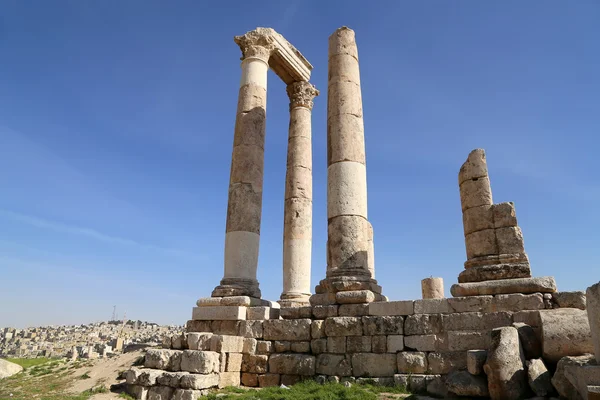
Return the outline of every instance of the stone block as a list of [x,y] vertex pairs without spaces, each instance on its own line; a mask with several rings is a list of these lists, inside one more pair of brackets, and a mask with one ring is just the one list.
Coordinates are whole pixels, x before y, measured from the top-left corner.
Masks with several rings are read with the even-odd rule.
[[492,304],[493,311],[514,311],[512,312],[527,310],[540,310],[544,309],[544,300],[541,293],[525,294],[515,293],[517,294],[512,294],[496,295]]
[[334,376],[348,376],[352,375],[352,370],[351,361],[343,355],[331,354],[320,354],[316,359],[316,373],[325,375]]
[[153,386],[157,384],[157,379],[164,373],[160,370],[148,369],[143,369],[140,373],[135,383],[140,385],[147,386]]
[[527,379],[527,372],[524,365],[525,361],[523,353],[521,349],[517,330],[513,326],[497,328],[493,329],[491,333],[491,344],[488,350],[486,362],[484,365],[484,371],[488,378],[488,382],[489,394],[492,399],[516,399],[525,398],[529,390]]
[[592,340],[594,348],[594,352],[596,360],[600,365],[600,282],[587,288],[586,293],[588,321]]
[[312,321],[309,319],[292,319],[290,320],[268,320],[263,322],[263,334],[265,340],[311,340],[311,325]]
[[242,362],[243,358],[243,354],[239,353],[227,353],[226,367],[225,370],[227,372],[240,372],[241,370]]
[[496,239],[498,247],[498,254],[519,254],[525,252],[522,231],[517,225],[513,227],[509,227],[499,228],[495,229]]
[[489,331],[449,331],[447,334],[447,351],[465,351],[473,349],[485,349],[489,346],[490,340]]
[[462,212],[470,208],[477,207],[484,205],[492,205],[493,201],[489,179],[487,176],[477,178],[463,181],[460,185],[460,193]]
[[428,367],[427,357],[426,353],[422,352],[415,352],[405,351],[397,354],[397,371],[400,373],[421,374],[427,372],[427,365]]
[[448,299],[443,298],[441,299],[422,299],[414,301],[414,314],[427,314],[448,313],[453,312],[448,303]]
[[541,337],[536,333],[535,329],[528,325],[523,323],[513,323],[513,325],[517,330],[519,336],[519,340],[523,350],[525,356],[528,360],[542,357]]
[[315,339],[311,341],[311,352],[314,354],[318,354],[325,353],[327,350],[327,339]]
[[436,335],[431,334],[429,335],[422,335],[404,336],[404,344],[407,348],[416,350],[421,351],[434,351],[438,350],[437,342],[438,342]]
[[125,375],[126,383],[130,385],[135,385],[142,371],[141,369],[134,367],[133,367],[126,371]]
[[387,336],[372,336],[371,338],[372,348],[372,352],[375,353],[386,353],[387,351]]
[[520,262],[518,263],[510,263],[476,266],[470,267],[460,273],[458,279],[458,283],[478,282],[503,279],[526,278],[531,278],[531,270],[528,262]]
[[148,389],[147,400],[171,400],[174,392],[173,388],[165,386],[155,386]]
[[221,388],[229,387],[233,386],[235,387],[240,385],[240,380],[241,374],[238,372],[223,372],[219,373],[219,380],[218,387]]
[[327,338],[327,352],[330,353],[337,353],[341,354],[346,353],[346,337],[344,336],[330,336],[328,337]]
[[211,338],[211,351],[216,352],[229,352],[242,353],[244,344],[244,338],[239,336],[219,335],[213,335]]
[[542,397],[549,396],[554,393],[554,388],[551,381],[552,376],[546,367],[542,359],[539,358],[526,361],[529,387],[531,388],[536,395]]
[[324,325],[325,333],[328,337],[331,336],[361,336],[363,332],[361,318],[357,317],[332,317],[326,319]]
[[400,316],[364,316],[362,319],[363,329],[364,335],[370,336],[377,335],[402,335],[403,333],[404,317]]
[[577,308],[582,310],[586,310],[586,294],[582,291],[572,291],[570,292],[556,292],[552,293],[552,297],[553,301],[558,308]]
[[[368,315],[368,304],[343,304],[339,306],[338,315],[341,316],[345,316],[358,317]],[[342,291],[338,293],[343,293]]]
[[274,309],[270,307],[264,306],[258,306],[256,307],[248,307],[247,310],[246,320],[260,320],[277,319],[279,316],[279,309]]
[[312,318],[312,308],[309,306],[305,306],[303,307],[281,307],[279,311],[280,317],[284,319],[301,319]]
[[515,207],[513,202],[502,202],[504,203],[495,204],[493,207],[493,214],[494,228],[518,227],[516,215]]
[[173,335],[172,337],[171,344],[171,348],[174,349],[183,349],[182,335]]
[[147,400],[148,390],[148,388],[140,385],[127,384],[126,389],[127,393],[132,396],[136,399],[143,400]]
[[244,354],[241,365],[241,371],[243,372],[259,374],[267,372],[269,355],[256,355]]
[[242,373],[241,376],[241,383],[243,386],[252,387],[258,387],[259,383],[258,382],[258,374],[250,373]]
[[536,328],[541,326],[541,322],[540,315],[538,311],[521,311],[513,314],[513,321],[516,323],[524,323],[532,327]]
[[[594,352],[594,347],[587,314],[586,311],[572,308],[564,308],[566,309],[543,310],[539,311],[541,321],[543,360],[555,363],[565,356],[576,356]],[[588,296],[588,303],[590,303],[590,296]]]
[[338,305],[320,305],[318,306],[313,306],[312,309],[312,313],[315,318],[320,319],[324,319],[330,317],[334,317],[338,316]]
[[481,313],[478,312],[474,313],[459,313],[443,315],[442,318],[442,324],[444,331],[474,330],[481,331],[499,327],[512,325],[512,317],[511,313],[505,312]]
[[314,339],[325,337],[324,322],[323,320],[313,320],[311,326],[311,338]]
[[263,321],[259,320],[252,320],[248,321],[241,321],[239,328],[239,335],[248,338],[253,338],[258,339],[263,337]]
[[470,312],[487,312],[491,311],[491,305],[493,300],[493,296],[476,296],[460,297],[448,298],[448,303],[450,307],[455,313]]
[[186,332],[212,332],[211,323],[211,321],[193,320],[188,320],[186,324]]
[[243,341],[243,348],[242,353],[247,354],[252,354],[256,353],[257,349],[257,345],[258,341],[256,339],[252,338],[244,338]]
[[483,366],[487,358],[487,350],[467,350],[467,369],[470,374],[475,375],[481,375],[483,372]]
[[181,387],[185,389],[193,389],[198,390],[205,389],[213,387],[218,386],[219,382],[219,373],[212,373],[210,374],[188,374],[181,377],[180,382]]
[[466,352],[462,351],[457,352],[432,352],[428,354],[428,373],[435,374],[447,374],[453,370],[457,370],[466,369],[467,365]]
[[492,255],[498,254],[498,247],[496,241],[495,229],[487,229],[467,234],[465,238],[467,257],[469,259],[477,257]]
[[570,381],[567,371],[569,369],[579,369],[579,367],[583,367],[595,362],[594,357],[591,355],[577,356],[571,356],[563,357],[558,363],[551,380],[552,384],[560,396],[561,398],[570,399],[579,399],[583,398],[579,395],[578,384]]
[[463,221],[464,235],[479,231],[486,229],[490,229],[494,228],[493,213],[493,205],[485,204],[485,205],[469,208],[463,211]]
[[442,331],[442,315],[438,314],[415,314],[406,317],[405,325],[404,327],[405,335],[424,335],[437,334]]
[[288,386],[288,387],[293,385],[302,381],[302,377],[299,375],[291,375],[287,374],[285,375],[280,375],[280,379],[281,385]]
[[404,343],[403,336],[401,335],[391,335],[387,336],[387,352],[391,353],[395,353],[403,350],[404,348]]
[[346,348],[346,353],[362,353],[371,352],[371,336],[351,336],[347,337]]
[[351,304],[370,303],[375,301],[375,293],[369,290],[358,290],[354,291],[341,291],[336,293],[336,301],[340,304]]
[[310,298],[310,303],[312,306],[323,305],[335,305],[336,303],[336,298],[335,293],[331,293],[327,292],[328,293],[317,294],[313,294]]
[[274,350],[273,342],[269,341],[259,340],[257,342],[256,349],[256,353],[259,354],[269,354],[275,351]]
[[193,307],[192,320],[246,320],[246,307],[238,306],[207,306],[205,307]]
[[352,364],[353,376],[358,377],[388,377],[393,376],[396,372],[397,363],[395,354],[385,353],[381,354],[365,353],[355,353],[351,355],[352,359]]
[[208,392],[204,390],[181,389],[180,389],[175,389],[173,396],[170,400],[196,400],[204,395]]
[[279,353],[283,352],[287,352],[291,350],[291,342],[289,341],[274,341],[274,346],[275,352]]
[[152,349],[148,349],[145,356],[145,362],[144,364],[146,368],[150,368],[159,369],[170,371],[179,371],[181,368],[181,364],[182,350]]
[[414,303],[411,299],[410,301],[399,301],[377,302],[370,303],[368,306],[368,311],[369,315],[374,316],[401,316],[410,315],[414,313]]
[[187,334],[187,338],[188,348],[191,350],[203,350],[207,351],[210,350],[210,345],[211,341],[212,333],[204,333],[192,332]]
[[225,335],[229,335],[236,336],[240,334],[240,326],[244,321],[225,320],[221,321],[212,321],[211,324],[213,334]]
[[473,397],[489,397],[488,384],[485,376],[475,376],[466,371],[451,371],[446,378],[446,384],[448,391],[458,396]]
[[308,376],[313,376],[315,373],[316,360],[315,356],[302,354],[272,354],[269,360],[269,372],[278,374]]
[[259,386],[260,388],[266,387],[279,386],[280,382],[280,375],[278,374],[263,374],[258,376],[258,380]]
[[309,353],[310,351],[310,341],[299,341],[297,342],[291,342],[291,344],[290,348],[292,352],[299,353]]
[[215,352],[211,351],[184,350],[181,359],[181,370],[195,373],[208,374],[219,371],[219,354]]

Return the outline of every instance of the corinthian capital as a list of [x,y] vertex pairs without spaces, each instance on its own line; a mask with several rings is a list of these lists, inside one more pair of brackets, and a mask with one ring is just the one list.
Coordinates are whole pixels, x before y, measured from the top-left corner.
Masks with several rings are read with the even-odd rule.
[[272,36],[263,28],[259,28],[248,32],[241,36],[235,36],[234,39],[235,43],[239,46],[242,52],[242,60],[249,58],[258,58],[267,63],[275,47]]
[[305,81],[301,81],[297,82],[294,82],[287,86],[286,90],[288,95],[290,99],[290,110],[296,107],[304,107],[312,110],[314,104],[313,101],[314,98],[319,95],[319,91],[315,87],[315,86]]

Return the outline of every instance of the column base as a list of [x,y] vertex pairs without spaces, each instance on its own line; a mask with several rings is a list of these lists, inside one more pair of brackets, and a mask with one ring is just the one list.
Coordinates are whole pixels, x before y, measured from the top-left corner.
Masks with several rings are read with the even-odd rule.
[[458,277],[458,283],[480,282],[483,281],[504,279],[525,278],[531,278],[531,271],[529,263],[506,263],[504,264],[499,264],[471,267],[461,272]]
[[261,292],[259,288],[259,284],[257,280],[238,278],[223,278],[218,286],[214,289],[211,295],[213,297],[247,296],[257,298],[261,298]]
[[315,289],[315,294],[310,297],[310,302],[312,306],[319,305],[350,304],[361,304],[382,301],[387,301],[386,297],[382,295],[382,288],[378,285],[376,280],[369,277],[355,276],[329,276],[318,284]]
[[525,263],[529,264],[529,260],[527,254],[521,253],[517,253],[515,254],[504,254],[475,257],[467,260],[464,264],[465,269],[502,264],[521,264]]
[[454,284],[451,288],[450,293],[455,297],[488,295],[509,294],[520,293],[524,294],[539,293],[552,293],[557,291],[556,283],[554,277],[536,277],[534,278],[525,278],[505,279],[493,280],[478,282],[462,283]]
[[282,293],[279,301],[277,302],[283,307],[301,307],[310,305],[309,300],[312,294],[308,293],[299,293],[289,292],[287,293]]

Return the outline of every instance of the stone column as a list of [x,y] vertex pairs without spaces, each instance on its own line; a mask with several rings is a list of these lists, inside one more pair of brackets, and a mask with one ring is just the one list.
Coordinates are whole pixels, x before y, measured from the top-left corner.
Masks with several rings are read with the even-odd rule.
[[285,306],[291,306],[307,304],[310,296],[311,259],[312,239],[312,160],[311,115],[313,104],[313,99],[320,93],[313,85],[304,81],[300,81],[287,85],[287,92],[290,99],[290,116],[286,180],[284,218],[283,277],[283,291],[279,303]]
[[431,278],[426,278],[422,280],[422,299],[439,299],[444,298],[444,293],[443,278],[437,277],[429,277]]
[[229,296],[248,296],[260,298],[261,294],[256,276],[258,259],[262,201],[267,84],[268,63],[273,47],[270,38],[259,34],[256,30],[235,38],[235,42],[240,46],[243,55],[241,64],[242,72],[238,101],[231,166],[226,227],[224,272],[224,277],[212,293],[212,297]]

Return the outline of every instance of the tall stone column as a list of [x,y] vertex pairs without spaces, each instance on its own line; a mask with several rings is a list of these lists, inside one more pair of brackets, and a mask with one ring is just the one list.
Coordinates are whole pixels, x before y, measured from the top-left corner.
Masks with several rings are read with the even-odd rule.
[[[373,260],[369,255],[372,250],[372,240],[371,227],[367,218],[367,191],[364,129],[358,55],[354,31],[342,26],[329,37],[327,131],[328,188],[327,194],[328,232],[328,261],[326,277],[316,288],[317,293],[323,295],[311,297],[311,304],[333,302],[364,303],[378,300],[381,289],[372,278]],[[341,294],[337,292],[357,292]]]
[[312,236],[312,159],[311,116],[313,104],[313,99],[320,93],[313,85],[304,81],[300,81],[287,85],[287,92],[290,99],[290,116],[285,195],[283,253],[283,291],[279,303],[284,306],[294,306],[308,303],[310,291]]
[[263,173],[266,112],[267,82],[268,63],[273,47],[270,37],[261,35],[256,31],[251,31],[242,36],[235,37],[235,41],[240,47],[243,55],[241,67],[242,71],[237,109],[231,167],[226,228],[224,270],[224,277],[212,293],[212,297],[229,296],[248,296],[260,298],[261,294],[256,276],[257,272],[262,204]]

